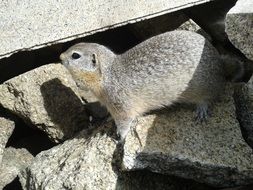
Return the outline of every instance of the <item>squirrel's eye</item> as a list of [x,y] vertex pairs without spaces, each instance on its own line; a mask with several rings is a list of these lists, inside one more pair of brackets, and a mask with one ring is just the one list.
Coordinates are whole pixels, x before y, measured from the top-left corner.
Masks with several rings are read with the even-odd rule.
[[70,56],[74,59],[78,59],[82,56],[81,55],[77,53],[74,53]]

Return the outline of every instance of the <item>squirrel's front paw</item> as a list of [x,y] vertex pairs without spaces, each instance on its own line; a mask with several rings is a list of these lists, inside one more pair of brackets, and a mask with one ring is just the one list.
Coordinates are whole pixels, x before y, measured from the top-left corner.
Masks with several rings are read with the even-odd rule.
[[134,120],[136,119],[132,118],[115,118],[115,123],[117,127],[117,134],[119,138],[119,143],[124,143],[125,141],[125,139],[127,135],[130,130],[131,126],[132,125]]
[[130,127],[128,128],[124,127],[126,128],[118,127],[117,125],[117,131],[118,141],[119,143],[124,144],[125,140],[126,137],[130,129]]

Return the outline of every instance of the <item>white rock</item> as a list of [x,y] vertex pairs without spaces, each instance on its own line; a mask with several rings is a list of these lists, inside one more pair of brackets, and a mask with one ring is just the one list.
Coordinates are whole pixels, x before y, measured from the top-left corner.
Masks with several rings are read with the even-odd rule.
[[67,138],[72,137],[74,133],[88,126],[88,119],[82,103],[79,96],[77,87],[69,72],[60,64],[48,64],[25,73],[9,80],[0,85],[0,105],[13,112],[23,119],[29,124],[35,125],[40,129],[46,132],[53,141],[58,142]]
[[0,36],[1,42],[0,53],[0,57],[10,56],[12,53],[23,50],[30,50],[57,43],[70,40],[79,37],[83,37],[94,33],[130,23],[134,23],[139,21],[182,9],[210,1],[211,0],[158,0],[154,1],[142,0],[141,1],[131,0],[126,1],[122,0],[98,0],[94,1],[86,0],[80,0],[72,1],[64,0],[60,1],[56,0],[36,0],[38,1],[25,0],[19,1],[13,0],[0,1],[0,25],[1,31]]
[[85,190],[138,190],[142,189],[149,190],[174,190],[183,189],[206,190],[212,190],[204,185],[185,180],[183,180],[146,171],[124,172],[119,168],[121,160],[121,149],[116,146],[115,139],[114,130],[112,123],[108,123],[104,126],[100,126],[99,129],[92,133],[89,137],[83,132],[73,139],[65,141],[63,144],[43,152],[38,155],[30,166],[19,175],[22,186],[24,190],[56,190],[60,189]]

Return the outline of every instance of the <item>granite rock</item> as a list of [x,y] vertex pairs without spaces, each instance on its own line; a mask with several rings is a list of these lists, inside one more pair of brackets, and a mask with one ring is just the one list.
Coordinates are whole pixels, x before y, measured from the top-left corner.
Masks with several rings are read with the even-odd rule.
[[37,189],[110,189],[116,185],[117,180],[117,176],[112,167],[113,153],[116,147],[115,142],[105,134],[96,133],[95,136],[88,138],[83,131],[80,135],[70,140],[65,141],[62,145],[59,145],[47,151],[45,151],[37,155],[33,163],[19,176],[22,185],[24,189],[34,190]]
[[122,151],[121,147],[116,144],[113,124],[110,122],[90,133],[84,132],[84,131],[74,138],[66,141],[62,144],[43,152],[38,155],[30,166],[19,175],[22,186],[24,190],[35,190],[39,189],[43,190],[54,189],[70,189],[77,190],[81,189],[90,190],[96,189],[100,190],[129,190],[127,189],[136,190],[142,189],[151,190],[155,189],[160,190],[212,190],[208,186],[190,181],[180,179],[146,171],[122,172],[120,166]]
[[[2,30],[0,34],[1,43],[0,52],[0,57],[5,57],[19,51],[36,49],[50,45],[86,36],[98,32],[136,22],[182,9],[211,1],[212,0],[163,0],[151,1],[145,0],[141,1],[129,0],[127,2],[115,0],[100,0],[94,1],[86,0],[70,1],[64,0],[60,1],[56,0],[39,0],[35,1],[25,0],[18,2],[15,0],[0,1],[0,27]],[[17,9],[19,13],[16,13]]]
[[35,126],[47,133],[48,135],[53,141],[58,142],[74,135],[78,131],[86,127],[88,122],[87,116],[83,105],[79,96],[77,87],[69,72],[60,64],[49,64],[35,69],[13,78],[0,85],[0,105],[4,107],[22,118],[27,123],[33,126]]
[[168,111],[139,118],[136,127],[136,133],[133,132],[128,134],[124,147],[123,166],[124,170],[131,170],[148,169],[154,172],[173,175],[195,180],[199,182],[206,183],[218,187],[226,187],[250,184],[253,180],[253,159],[252,150],[243,139],[240,130],[239,124],[236,118],[234,102],[232,96],[232,89],[229,89],[222,99],[213,107],[212,114],[207,123],[197,124],[194,120],[194,111],[184,106],[176,106]]
[[253,78],[251,78],[248,83],[241,83],[236,86],[235,91],[234,97],[236,105],[236,109],[237,117],[239,121],[243,136],[248,144],[253,148]]
[[251,0],[238,0],[235,6],[228,12],[226,16],[225,29],[229,39],[235,47],[236,47],[249,59],[253,60],[253,31],[252,33],[253,27],[252,23],[253,21],[253,1]]
[[9,147],[4,150],[3,157],[0,169],[0,189],[2,189],[16,178],[20,171],[27,167],[32,161],[34,157],[25,149],[17,149],[10,147]]
[[4,149],[9,138],[12,134],[13,131],[15,127],[15,125],[14,121],[12,121],[8,119],[1,117],[0,118],[0,163],[1,163],[3,155]]

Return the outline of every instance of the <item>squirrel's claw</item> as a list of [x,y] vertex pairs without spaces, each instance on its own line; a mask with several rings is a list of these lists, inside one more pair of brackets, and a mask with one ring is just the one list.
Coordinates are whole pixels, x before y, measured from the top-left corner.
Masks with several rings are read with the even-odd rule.
[[197,113],[195,121],[196,119],[197,123],[201,123],[205,122],[206,123],[208,118],[210,114],[208,110],[208,104],[206,103],[200,103],[202,104],[198,104],[197,107],[196,113]]

